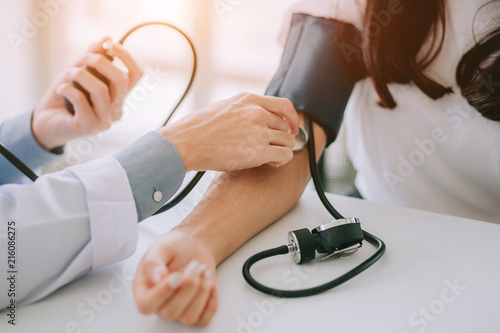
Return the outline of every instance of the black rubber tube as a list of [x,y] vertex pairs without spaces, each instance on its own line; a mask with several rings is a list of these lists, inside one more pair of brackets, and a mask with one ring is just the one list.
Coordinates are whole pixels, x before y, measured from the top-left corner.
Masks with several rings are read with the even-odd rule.
[[[189,44],[191,50],[193,55],[193,67],[189,82],[186,88],[176,104],[163,124],[163,126],[166,126],[183,101],[184,101],[192,87],[197,72],[198,62],[197,52],[194,44],[187,34],[177,27],[168,23],[159,21],[150,21],[138,25],[129,30],[120,40],[119,43],[123,45],[126,40],[135,32],[140,29],[147,26],[164,26],[174,30],[181,34]],[[164,212],[174,207],[186,197],[189,193],[198,183],[205,173],[200,171],[183,190],[173,199],[157,211],[154,215]],[[34,171],[33,171],[21,161],[5,147],[0,144],[0,153],[4,156],[20,171],[33,181],[35,181],[38,177]]]
[[193,178],[187,186],[173,199],[172,199],[164,205],[157,211],[152,216],[157,215],[163,213],[169,210],[174,207],[178,204],[191,192],[201,179],[205,173],[206,172],[198,172]]
[[[122,44],[135,32],[140,29],[149,26],[164,26],[174,30],[181,34],[189,44],[193,57],[193,67],[191,76],[188,84],[177,104],[176,104],[163,124],[163,127],[167,125],[176,111],[187,96],[188,93],[191,89],[197,72],[198,64],[198,59],[196,49],[194,44],[187,34],[177,27],[168,23],[157,21],[153,21],[147,22],[138,25],[129,30],[118,43]],[[164,205],[152,215],[157,215],[165,212],[171,209],[181,202],[194,188],[206,172],[198,172],[184,189],[179,194]]]
[[4,146],[0,143],[0,153],[19,170],[31,180],[34,182],[38,177],[29,167],[20,160],[11,152]]
[[[255,280],[252,276],[250,272],[252,265],[259,261],[274,256],[289,253],[288,246],[285,245],[258,253],[248,259],[243,266],[243,275],[246,281],[254,288],[264,293],[281,298],[294,298],[310,296],[318,294],[333,288],[351,279],[367,269],[380,259],[386,251],[386,245],[382,240],[368,232],[363,230],[363,235],[366,241],[377,247],[376,252],[362,263],[346,273],[324,284],[315,287],[299,290],[284,290],[276,289],[263,285]],[[306,115],[306,127],[309,134],[308,150],[309,156],[309,164],[312,176],[319,198],[327,210],[337,219],[345,218],[335,210],[327,198],[320,183],[315,156],[315,143],[312,122]]]
[[188,93],[191,89],[197,72],[198,65],[198,61],[197,52],[195,46],[193,42],[186,33],[177,27],[171,24],[165,22],[157,21],[150,21],[138,25],[129,30],[120,40],[119,43],[122,44],[135,32],[145,27],[150,26],[163,26],[174,30],[181,34],[184,38],[189,44],[193,57],[193,67],[191,76],[188,84],[186,88],[178,102],[174,107],[165,121],[164,120],[163,126],[166,126],[175,112],[176,112],[178,108],[185,99]]

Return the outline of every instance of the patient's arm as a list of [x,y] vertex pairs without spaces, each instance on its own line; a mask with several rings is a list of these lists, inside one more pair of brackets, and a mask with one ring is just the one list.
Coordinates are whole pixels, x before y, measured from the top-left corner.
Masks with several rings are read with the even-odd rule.
[[[254,235],[287,213],[297,202],[310,178],[307,149],[295,153],[293,160],[280,168],[265,166],[248,170],[235,174],[224,173],[219,175],[210,186],[202,201],[184,221],[175,229],[187,232],[210,248],[213,253],[218,264],[231,254]],[[317,159],[322,154],[326,142],[326,138],[322,129],[315,124],[315,136]]]
[[[217,308],[217,291],[215,285],[215,267],[253,236],[288,212],[297,202],[310,178],[307,148],[296,153],[291,162],[279,168],[264,166],[232,174],[222,173],[212,183],[201,202],[181,224],[158,240],[143,258],[134,282],[134,291],[139,309],[144,313],[157,313],[167,319],[178,320],[185,324],[207,325]],[[326,144],[326,137],[323,130],[314,123],[317,158],[321,155]],[[191,269],[185,269],[192,260],[202,264],[201,270],[191,263]]]

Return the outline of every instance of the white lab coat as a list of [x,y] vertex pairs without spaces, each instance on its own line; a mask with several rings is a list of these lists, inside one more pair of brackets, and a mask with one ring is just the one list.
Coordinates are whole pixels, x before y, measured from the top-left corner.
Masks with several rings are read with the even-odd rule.
[[[16,304],[32,302],[41,299],[67,283],[88,272],[124,259],[134,252],[137,239],[137,226],[138,216],[132,191],[125,171],[118,161],[112,157],[106,157],[83,165],[70,168],[64,171],[39,178],[33,185],[5,185],[0,187],[0,273],[0,309],[4,308],[14,299]],[[13,286],[5,277],[16,276]],[[9,261],[9,245],[15,256]],[[8,293],[8,289],[13,289],[15,295]]]

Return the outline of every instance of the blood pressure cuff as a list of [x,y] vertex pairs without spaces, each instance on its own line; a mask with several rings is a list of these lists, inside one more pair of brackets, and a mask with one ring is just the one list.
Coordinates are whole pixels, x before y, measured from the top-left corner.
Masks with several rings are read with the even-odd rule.
[[291,27],[284,50],[280,66],[266,91],[266,95],[290,99],[297,110],[306,113],[319,125],[323,128],[327,136],[327,145],[333,142],[342,122],[344,110],[349,99],[355,83],[367,76],[361,53],[361,34],[354,26],[331,19],[320,18],[304,14],[295,14],[292,19]]

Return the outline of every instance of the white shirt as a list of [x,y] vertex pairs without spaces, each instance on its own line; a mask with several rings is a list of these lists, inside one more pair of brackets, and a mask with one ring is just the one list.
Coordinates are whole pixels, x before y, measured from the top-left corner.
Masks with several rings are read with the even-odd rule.
[[[379,99],[370,80],[360,81],[355,87],[345,112],[347,151],[357,172],[356,185],[364,199],[492,222],[500,223],[500,123],[487,120],[471,107],[461,95],[455,79],[456,68],[464,53],[474,45],[472,31],[474,16],[485,0],[447,0],[446,5],[446,35],[442,51],[426,71],[429,76],[445,86],[451,86],[455,93],[434,101],[413,85],[390,84],[390,90],[399,106],[394,111],[376,106]],[[339,0],[310,0],[301,2],[294,7],[300,12],[339,20],[361,27],[363,20],[362,13],[363,1]],[[479,14],[474,25],[476,34],[480,38],[483,33],[495,28],[494,18],[499,16],[499,6],[497,2]]]

